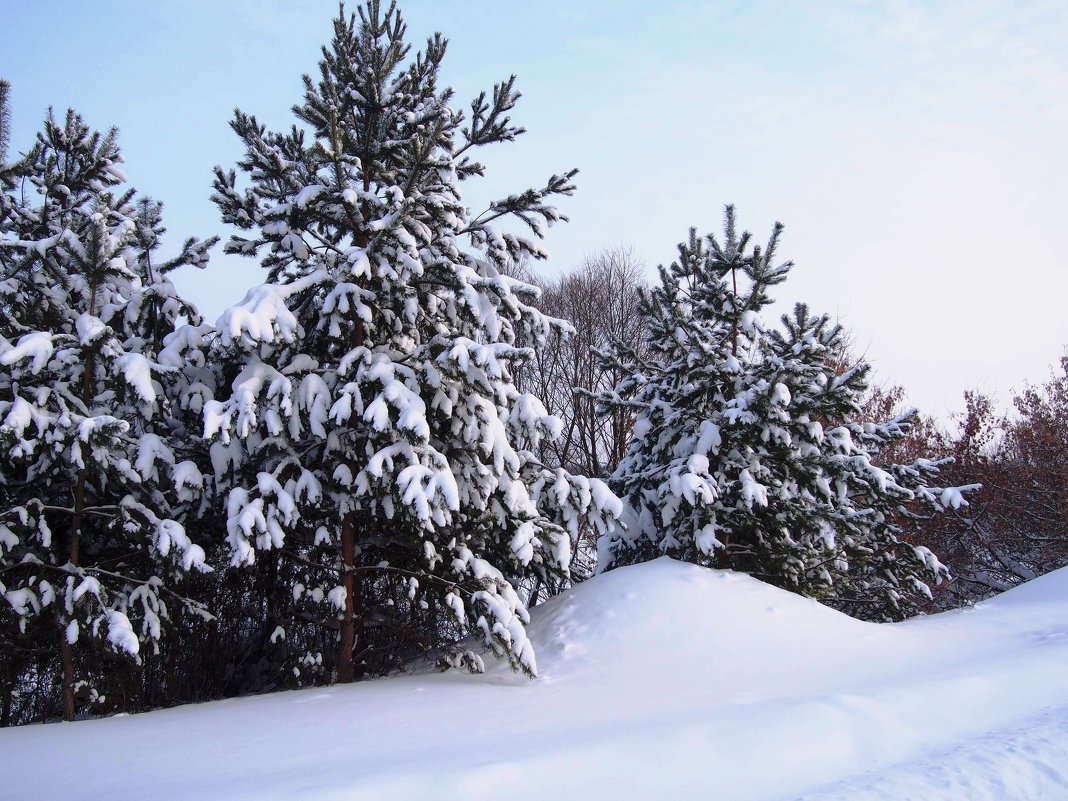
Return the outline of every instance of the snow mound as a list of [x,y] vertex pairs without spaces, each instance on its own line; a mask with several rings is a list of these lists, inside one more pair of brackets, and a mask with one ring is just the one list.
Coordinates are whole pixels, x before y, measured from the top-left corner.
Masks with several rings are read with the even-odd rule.
[[758,668],[761,673],[776,663],[797,671],[799,664],[823,665],[820,654],[839,649],[843,642],[877,642],[890,635],[888,628],[856,621],[815,601],[763,583],[745,574],[704,568],[665,558],[604,573],[533,610],[529,631],[544,676],[558,679],[604,670],[605,665],[622,665],[629,671],[663,675],[701,676],[701,680],[741,680]]
[[1000,608],[1021,605],[1060,603],[1068,603],[1068,566],[1049,573],[1018,586],[982,603],[982,607]]

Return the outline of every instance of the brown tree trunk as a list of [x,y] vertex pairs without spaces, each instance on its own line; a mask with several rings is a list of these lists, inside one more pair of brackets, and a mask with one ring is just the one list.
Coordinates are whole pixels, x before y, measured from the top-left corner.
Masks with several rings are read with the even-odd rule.
[[354,563],[354,527],[353,514],[346,515],[342,523],[341,556],[343,567],[342,582],[346,592],[345,607],[340,629],[340,638],[337,662],[337,683],[348,683],[354,681],[353,650],[355,643],[355,601],[354,592],[355,576],[353,571]]
[[[64,720],[73,722],[75,715],[74,686],[75,680],[73,655],[71,646],[67,639],[67,626],[70,622],[62,613],[59,617],[60,652],[63,674]],[[74,491],[73,506],[69,537],[69,563],[73,566],[78,566],[80,555],[80,537],[85,515],[86,468],[83,466],[78,472]],[[83,368],[81,400],[88,410],[92,378],[92,374],[95,368],[94,357],[91,352],[87,357]],[[96,315],[98,285],[94,280],[91,290],[90,314]]]
[[183,631],[182,608],[179,604],[172,614],[172,633],[168,639],[163,681],[164,685],[163,692],[163,702],[165,706],[175,706],[178,697],[177,692],[179,683],[178,674],[178,665],[179,647],[178,640],[179,632]]
[[715,556],[715,568],[722,570],[726,570],[731,569],[731,559],[727,548],[728,538],[724,536],[723,546],[716,551]]
[[59,631],[61,662],[62,660],[63,679],[64,721],[73,721],[75,716],[74,681],[74,667],[72,650],[66,636],[66,627],[61,625]]
[[353,566],[358,570],[352,574],[353,636],[353,655],[352,660],[353,680],[358,681],[364,677],[365,671],[364,657],[367,651],[364,632],[364,619],[363,574],[358,572],[362,559],[362,554],[355,553],[353,559]]
[[13,704],[14,670],[13,668],[11,681],[5,680],[0,686],[0,693],[3,693],[0,697],[0,728],[4,728],[10,725],[11,713]]
[[[340,636],[337,660],[337,683],[350,683],[362,676],[362,668],[354,663],[354,651],[357,645],[362,646],[362,582],[354,570],[357,564],[355,537],[356,531],[355,515],[350,512],[343,518],[341,538],[342,584],[346,592],[345,607],[340,628]],[[366,248],[371,237],[354,216],[351,209],[347,209],[355,243],[359,247]],[[363,322],[356,319],[352,335],[352,347],[360,347],[365,343],[366,333]],[[370,190],[369,159],[365,159],[363,166],[363,185],[365,193]],[[363,218],[367,222],[367,213],[364,209]],[[335,152],[341,152],[340,148],[335,145]]]
[[[60,652],[63,674],[64,720],[73,722],[75,715],[74,686],[75,681],[73,656],[71,646],[67,639],[67,625],[70,621],[61,613],[59,621]],[[84,472],[79,472],[74,495],[74,505],[69,538],[69,563],[74,566],[78,565],[80,553],[80,541],[81,529],[84,517],[85,479]],[[91,361],[86,366],[87,370],[91,367]]]

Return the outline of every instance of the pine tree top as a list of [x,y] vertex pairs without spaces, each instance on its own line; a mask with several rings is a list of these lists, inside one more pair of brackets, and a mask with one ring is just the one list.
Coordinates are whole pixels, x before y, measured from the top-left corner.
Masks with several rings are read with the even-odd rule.
[[282,133],[269,132],[255,117],[238,110],[231,125],[247,146],[238,167],[250,177],[251,186],[240,192],[234,172],[216,168],[215,197],[226,221],[254,234],[253,238],[233,237],[226,249],[253,256],[266,246],[270,252],[263,260],[272,281],[288,280],[316,269],[359,259],[354,250],[385,254],[402,271],[422,271],[439,259],[469,261],[456,240],[466,238],[498,266],[547,255],[532,239],[498,231],[494,224],[505,217],[519,220],[540,240],[547,226],[566,218],[551,205],[550,198],[572,194],[575,169],[550,177],[544,187],[529,189],[498,200],[477,216],[463,205],[458,183],[486,172],[476,155],[479,148],[516,139],[524,131],[509,118],[520,96],[513,75],[471,101],[469,114],[452,106],[453,89],[439,87],[439,69],[448,44],[439,33],[428,38],[423,49],[413,53],[405,39],[406,27],[396,5],[373,2],[362,5],[357,15],[341,12],[334,21],[332,42],[323,48],[318,77],[304,76],[304,98],[292,111],[303,125]]

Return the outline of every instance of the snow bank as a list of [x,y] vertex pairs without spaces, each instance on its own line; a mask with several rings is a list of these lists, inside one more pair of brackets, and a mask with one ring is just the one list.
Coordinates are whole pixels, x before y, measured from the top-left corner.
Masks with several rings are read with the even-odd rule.
[[1068,572],[1061,571],[974,609],[892,625],[864,624],[739,574],[705,570],[664,559],[600,576],[534,611],[530,629],[543,677],[531,683],[494,664],[483,677],[456,673],[423,675],[200,705],[135,716],[0,731],[1,796],[6,798],[313,799],[686,799],[705,797],[742,801],[918,799],[1031,799],[1068,797]]
[[1045,575],[1025,583],[981,604],[983,608],[1003,609],[1017,606],[1035,604],[1068,604],[1068,567]]

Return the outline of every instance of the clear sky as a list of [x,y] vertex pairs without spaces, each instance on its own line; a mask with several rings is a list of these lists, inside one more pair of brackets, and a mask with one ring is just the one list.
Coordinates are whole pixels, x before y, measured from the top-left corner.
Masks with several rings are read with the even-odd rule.
[[[903,385],[914,403],[939,416],[959,407],[967,386],[1000,393],[1043,379],[1068,344],[1068,262],[1063,245],[1068,202],[1068,3],[1053,2],[843,0],[839,2],[541,0],[535,3],[411,0],[400,3],[415,42],[438,29],[451,40],[443,75],[462,101],[514,72],[524,96],[514,116],[530,132],[489,154],[490,178],[466,195],[472,204],[531,185],[573,165],[581,169],[578,194],[560,204],[573,221],[549,232],[547,273],[566,269],[605,247],[630,246],[650,267],[670,260],[689,227],[718,232],[724,203],[736,203],[741,222],[762,240],[776,218],[787,226],[780,254],[797,265],[777,297],[842,317],[882,378]],[[125,0],[0,0],[3,41],[0,75],[13,82],[13,150],[26,149],[48,106],[77,108],[94,127],[118,125],[132,185],[164,202],[171,239],[227,233],[209,199],[212,165],[232,166],[242,154],[227,124],[236,105],[275,128],[290,126],[303,72],[313,71],[337,6],[329,0],[174,0],[154,3]],[[263,277],[252,261],[216,254],[206,272],[176,276],[178,284],[211,319]]]

